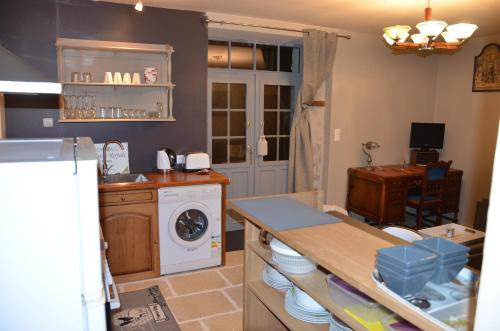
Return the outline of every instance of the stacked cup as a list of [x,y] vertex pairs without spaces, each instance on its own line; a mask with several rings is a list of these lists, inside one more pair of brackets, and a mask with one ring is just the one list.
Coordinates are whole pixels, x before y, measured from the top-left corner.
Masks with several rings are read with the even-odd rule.
[[427,250],[437,255],[436,266],[434,273],[429,281],[436,284],[443,284],[452,281],[462,269],[468,261],[468,255],[470,248],[439,237],[430,238],[413,242],[416,247]]
[[382,277],[386,286],[396,293],[402,296],[415,294],[424,288],[425,284],[430,280],[436,268],[436,261],[438,256],[430,251],[412,246],[395,246],[387,248],[379,249],[376,262],[376,267],[379,273]]

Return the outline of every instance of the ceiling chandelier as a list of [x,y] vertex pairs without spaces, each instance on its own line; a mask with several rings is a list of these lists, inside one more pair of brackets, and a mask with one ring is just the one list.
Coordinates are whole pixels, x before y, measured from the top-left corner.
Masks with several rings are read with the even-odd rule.
[[[424,12],[425,21],[417,24],[416,27],[420,33],[410,34],[411,27],[407,25],[394,25],[383,29],[383,37],[392,48],[398,50],[417,49],[421,51],[444,50],[457,50],[461,44],[471,36],[478,27],[476,24],[461,23],[449,25],[443,21],[436,21],[431,19],[432,9],[430,6],[430,0],[428,0],[427,7]],[[408,36],[411,41],[408,41]]]

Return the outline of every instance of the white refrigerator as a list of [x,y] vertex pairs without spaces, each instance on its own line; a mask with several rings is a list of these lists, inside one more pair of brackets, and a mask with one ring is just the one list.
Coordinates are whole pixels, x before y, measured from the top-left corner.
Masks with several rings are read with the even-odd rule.
[[105,297],[102,272],[98,204],[97,156],[91,138],[63,138],[59,139],[0,139],[0,330],[73,330],[106,330]]

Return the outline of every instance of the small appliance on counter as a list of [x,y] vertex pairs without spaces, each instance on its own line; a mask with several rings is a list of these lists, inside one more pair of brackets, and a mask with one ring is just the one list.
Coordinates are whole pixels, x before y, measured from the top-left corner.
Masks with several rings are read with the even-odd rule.
[[193,172],[202,170],[206,170],[210,169],[210,158],[208,154],[207,153],[199,152],[189,152],[191,153],[187,153],[185,157],[184,170],[188,172]]
[[158,172],[165,173],[172,171],[174,166],[175,166],[177,157],[175,153],[171,149],[167,148],[164,148],[157,150],[157,168]]

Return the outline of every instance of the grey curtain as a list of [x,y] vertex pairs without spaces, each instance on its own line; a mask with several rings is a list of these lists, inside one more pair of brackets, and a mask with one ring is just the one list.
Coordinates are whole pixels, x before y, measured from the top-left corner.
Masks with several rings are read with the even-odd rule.
[[322,83],[331,75],[336,51],[337,39],[335,33],[328,33],[316,30],[305,30],[303,42],[303,81],[295,105],[295,109],[290,136],[290,145],[288,179],[288,192],[295,192],[305,191],[313,189],[313,170],[312,151],[311,130],[323,130],[323,127],[319,128],[311,128],[310,114],[312,110],[307,105],[311,102]]

